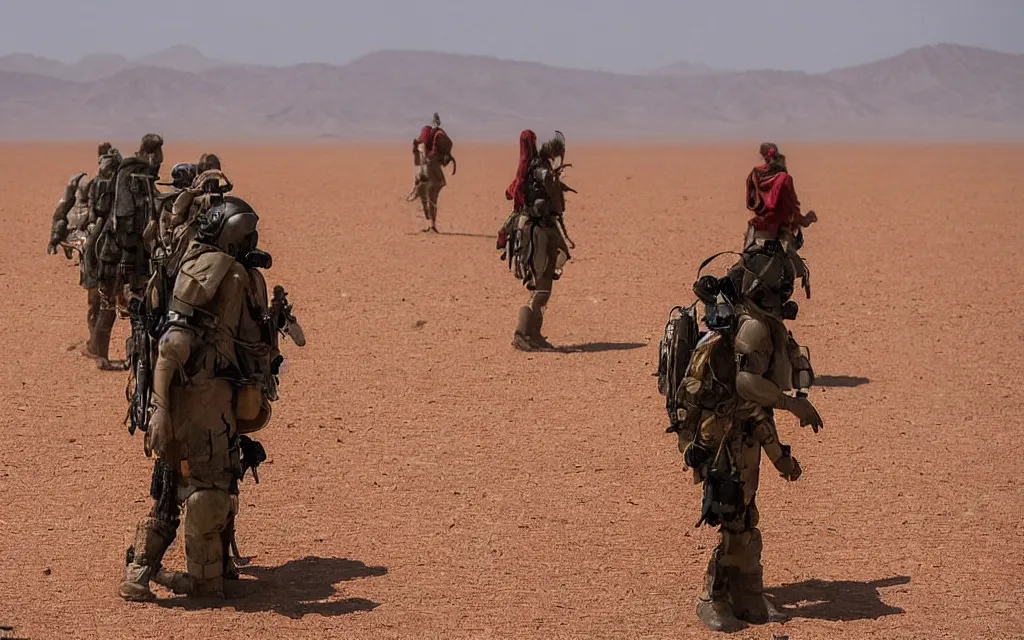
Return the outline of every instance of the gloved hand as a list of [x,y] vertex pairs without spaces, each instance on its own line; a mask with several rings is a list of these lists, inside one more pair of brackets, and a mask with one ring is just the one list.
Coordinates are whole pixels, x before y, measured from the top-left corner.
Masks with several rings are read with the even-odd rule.
[[147,454],[150,452],[154,453],[159,457],[164,457],[173,438],[173,434],[170,415],[167,409],[157,406],[154,411],[150,419],[148,428],[146,432],[145,445]]
[[797,459],[790,455],[779,459],[775,464],[776,468],[782,477],[788,481],[795,481],[799,479],[802,474],[802,470]]
[[801,426],[811,426],[816,434],[823,426],[822,420],[819,414],[813,405],[807,398],[799,397],[786,396],[780,408],[795,415],[800,421]]

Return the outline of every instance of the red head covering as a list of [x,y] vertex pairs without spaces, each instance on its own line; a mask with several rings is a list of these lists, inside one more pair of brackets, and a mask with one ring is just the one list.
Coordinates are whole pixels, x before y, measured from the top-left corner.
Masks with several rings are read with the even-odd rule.
[[422,128],[419,138],[419,142],[425,145],[427,151],[429,152],[432,145],[433,139],[433,132],[434,130],[432,126],[427,125]]
[[518,210],[525,206],[525,194],[523,188],[525,184],[530,164],[537,155],[536,134],[531,130],[522,130],[520,137],[520,157],[515,178],[506,190],[506,198],[513,201],[514,210]]
[[746,200],[747,208],[756,215],[748,222],[756,229],[776,234],[780,228],[788,228],[794,224],[800,214],[800,205],[791,176],[787,172],[785,157],[774,143],[763,143],[758,151],[766,163],[753,169],[746,180]]

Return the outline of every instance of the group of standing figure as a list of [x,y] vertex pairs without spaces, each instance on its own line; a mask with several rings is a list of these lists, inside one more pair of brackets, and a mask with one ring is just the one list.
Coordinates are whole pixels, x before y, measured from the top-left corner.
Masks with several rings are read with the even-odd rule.
[[[760,163],[752,169],[746,180],[746,208],[752,213],[740,252],[719,252],[702,263],[692,289],[698,300],[687,307],[673,307],[659,347],[659,390],[665,397],[669,423],[667,432],[676,433],[684,464],[703,491],[698,525],[718,527],[720,540],[709,561],[695,612],[704,625],[715,631],[733,631],[782,617],[764,596],[760,518],[756,502],[762,450],[784,480],[796,481],[803,472],[790,447],[780,441],[775,411],[786,411],[817,433],[823,421],[808,397],[815,378],[808,349],[801,347],[785,324],[796,319],[800,306],[792,299],[798,281],[810,299],[810,271],[798,252],[803,244],[803,231],[818,220],[813,210],[803,214],[785,158],[775,143],[764,143],[759,147]],[[520,152],[516,175],[504,194],[514,206],[498,233],[497,248],[513,273],[531,293],[528,303],[519,309],[512,346],[523,351],[556,351],[542,333],[544,314],[554,286],[575,248],[565,225],[566,192],[576,192],[562,181],[567,143],[560,132],[540,146],[532,129],[520,133]],[[724,254],[736,257],[723,276],[702,273]],[[438,184],[428,170],[421,184]],[[432,206],[428,219],[436,220],[436,199]]]
[[[88,341],[84,350],[104,369],[129,369],[130,431],[144,430],[146,455],[156,455],[150,490],[153,508],[140,522],[128,554],[120,596],[133,601],[153,599],[150,582],[190,595],[224,595],[224,580],[237,576],[231,559],[239,480],[266,457],[262,447],[248,436],[269,423],[282,361],[278,336],[287,334],[301,347],[305,339],[280,286],[269,296],[263,272],[273,265],[270,255],[258,248],[258,214],[236,195],[216,156],[205,153],[197,164],[179,163],[171,169],[171,183],[156,183],[163,158],[161,136],[147,133],[135,155],[124,159],[108,142],[99,146],[97,177],[74,176],[54,213],[48,253],[79,254],[80,284],[88,291]],[[813,211],[803,215],[785,159],[775,144],[765,143],[746,183],[746,206],[752,213],[741,251],[716,253],[702,263],[692,288],[697,300],[688,307],[673,307],[659,349],[658,383],[684,463],[704,492],[698,525],[718,526],[721,540],[709,559],[697,617],[712,630],[727,631],[768,621],[776,614],[763,594],[762,544],[756,500],[762,449],[782,477],[795,482],[803,469],[779,436],[775,411],[789,412],[817,433],[823,422],[807,395],[815,379],[807,349],[800,346],[785,323],[794,321],[800,308],[792,298],[798,280],[810,298],[810,271],[799,254],[805,229],[818,219]],[[574,247],[564,221],[567,192],[575,192],[562,181],[567,143],[560,131],[540,145],[533,130],[521,132],[516,175],[504,194],[513,209],[498,233],[497,249],[513,274],[531,294],[519,311],[511,345],[523,351],[554,350],[542,333],[545,309]],[[451,141],[436,115],[414,142],[415,183],[409,199],[419,196],[430,231],[436,232],[438,194],[446,184],[443,168],[454,163]],[[109,361],[110,332],[118,311],[132,320],[132,334],[123,368]],[[164,571],[163,556],[177,534],[183,508],[187,572]],[[724,254],[736,258],[721,276],[702,273]]]
[[[197,164],[179,163],[171,169],[171,183],[157,183],[163,159],[161,136],[147,133],[135,155],[125,159],[108,143],[100,144],[98,176],[88,181],[82,173],[73,177],[53,214],[48,252],[54,255],[61,246],[69,259],[78,254],[81,285],[88,291],[88,340],[83,353],[96,358],[102,370],[128,370],[129,432],[143,431],[145,455],[156,457],[150,485],[151,509],[139,522],[125,561],[125,575],[119,593],[125,600],[153,600],[152,581],[180,594],[223,597],[225,579],[238,578],[230,553],[237,556],[234,523],[238,508],[238,484],[250,468],[258,482],[256,467],[267,457],[262,445],[248,436],[269,424],[283,358],[279,348],[279,335],[289,335],[301,347],[305,340],[282,287],[275,287],[272,299],[262,272],[272,267],[272,256],[258,248],[258,215],[248,203],[235,195],[216,155],[204,153]],[[109,358],[111,328],[119,312],[132,323],[124,362],[114,365]],[[181,525],[183,529],[187,572],[166,571],[161,564]],[[161,193],[157,185],[172,187]]]
[[[776,410],[789,413],[818,433],[823,421],[808,396],[815,379],[808,349],[801,347],[785,323],[795,321],[800,306],[792,299],[798,280],[807,298],[811,298],[810,271],[798,252],[803,245],[803,231],[819,219],[814,211],[803,213],[785,157],[774,142],[759,147],[760,163],[751,170],[746,181],[746,205],[751,214],[741,250],[716,253],[702,263],[692,288],[697,300],[688,307],[673,307],[659,347],[659,390],[665,397],[669,421],[668,432],[677,434],[679,450],[695,484],[702,486],[702,502],[698,524],[718,527],[720,540],[709,561],[696,610],[698,618],[711,630],[731,631],[781,618],[764,595],[760,517],[756,502],[762,450],[783,479],[795,482],[803,472],[790,447],[781,442],[776,422]],[[525,129],[520,136],[520,154],[516,174],[505,194],[513,209],[498,233],[497,248],[513,273],[530,292],[529,303],[519,309],[512,345],[523,351],[556,350],[542,334],[544,311],[574,247],[564,223],[565,193],[575,191],[561,181],[567,144],[561,132],[539,146],[535,132]],[[724,254],[736,258],[722,276],[702,273]],[[436,220],[436,196],[433,201],[431,221]],[[422,184],[432,184],[429,170]]]
[[[515,176],[505,193],[506,200],[512,201],[513,209],[498,232],[497,248],[510,270],[530,292],[529,302],[519,309],[512,345],[523,351],[557,350],[541,333],[546,308],[555,282],[561,277],[563,268],[571,257],[570,250],[576,247],[567,232],[564,220],[566,192],[576,192],[562,181],[562,172],[571,165],[565,164],[566,140],[561,131],[539,146],[536,132],[524,129],[520,135],[520,154]],[[453,142],[441,125],[439,114],[435,113],[431,124],[423,127],[419,136],[413,140],[414,185],[406,200],[419,199],[428,225],[423,231],[437,233],[438,198],[441,191],[447,184],[443,169],[451,163],[453,176],[458,168],[452,152]]]

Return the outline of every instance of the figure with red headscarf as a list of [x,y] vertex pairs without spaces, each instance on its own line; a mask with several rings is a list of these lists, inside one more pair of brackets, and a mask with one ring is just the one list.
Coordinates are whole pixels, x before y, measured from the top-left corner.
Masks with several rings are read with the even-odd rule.
[[452,163],[454,176],[457,170],[457,164],[452,154],[452,141],[441,125],[439,114],[434,113],[431,125],[424,126],[418,138],[413,140],[413,155],[415,170],[415,182],[407,200],[412,201],[418,197],[428,224],[424,231],[438,233],[436,225],[439,193],[447,185],[443,169]]
[[513,211],[499,232],[497,246],[510,268],[531,293],[528,304],[520,308],[512,346],[523,351],[549,350],[554,348],[541,333],[545,310],[551,295],[553,283],[561,277],[563,267],[571,257],[569,248],[574,248],[564,225],[565,191],[576,192],[561,181],[561,173],[568,165],[564,164],[565,139],[561,132],[538,148],[536,133],[525,129],[520,136],[520,156],[516,174],[505,195],[513,204]]
[[776,144],[768,142],[760,146],[759,152],[763,161],[760,165],[753,168],[746,181],[746,206],[755,216],[748,221],[748,228],[744,242],[744,251],[755,250],[767,240],[778,240],[792,260],[796,276],[802,278],[805,291],[809,298],[809,274],[806,265],[797,252],[803,245],[803,230],[818,220],[814,210],[802,215],[792,176],[788,172],[785,155],[780,152]]

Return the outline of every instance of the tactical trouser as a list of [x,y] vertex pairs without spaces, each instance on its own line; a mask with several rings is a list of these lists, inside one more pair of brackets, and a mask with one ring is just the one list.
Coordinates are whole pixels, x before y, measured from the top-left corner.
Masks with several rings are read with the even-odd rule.
[[98,360],[100,366],[109,365],[110,343],[113,326],[117,316],[118,308],[126,308],[126,303],[123,286],[118,278],[106,278],[101,281],[97,291],[99,295],[99,307],[93,327],[92,335],[93,339],[92,349]]
[[86,349],[86,354],[95,357],[97,352],[96,349],[96,329],[97,323],[101,310],[101,296],[99,288],[87,288],[87,315],[88,339]]
[[540,220],[535,219],[526,222],[521,231],[528,238],[526,246],[520,248],[525,254],[523,261],[527,287],[532,291],[528,305],[520,308],[514,340],[517,345],[524,341],[535,346],[550,346],[542,335],[544,312],[551,296],[553,284],[560,277],[562,268],[569,254],[562,234],[550,219]]
[[238,572],[233,560],[232,545],[235,534],[235,526],[239,503],[237,488],[231,492],[231,508],[228,515],[226,527],[221,535],[223,554],[223,572],[224,578],[229,580],[238,579]]
[[442,168],[437,160],[431,159],[420,165],[420,171],[417,181],[417,189],[425,218],[430,224],[427,230],[436,230],[439,193],[446,185],[446,179]]
[[435,181],[428,181],[420,184],[418,188],[421,202],[425,218],[430,224],[430,228],[436,229],[436,225],[439,194],[444,185]]
[[720,541],[709,562],[705,579],[705,588],[698,601],[697,615],[710,629],[718,631],[736,630],[743,620],[758,625],[769,621],[769,612],[763,596],[762,541],[761,533],[757,527],[759,516],[756,503],[752,500],[737,518],[724,522],[719,529]]
[[520,307],[515,335],[518,338],[525,338],[527,342],[532,343],[543,342],[542,329],[545,309],[550,299],[554,280],[550,271],[535,278],[535,284],[527,306]]
[[[128,553],[125,578],[121,588],[121,596],[126,599],[140,601],[153,599],[154,595],[149,587],[149,583],[156,578],[161,569],[162,560],[166,552],[173,542],[180,522],[180,508],[176,501],[165,505],[161,509],[159,501],[155,500],[148,515],[139,521],[134,539]],[[159,472],[155,465],[154,473]]]
[[185,500],[184,536],[187,572],[192,581],[193,587],[192,595],[224,597],[223,585],[225,564],[224,534],[228,528],[233,509],[231,495],[226,491],[218,489],[203,489],[191,493]]

